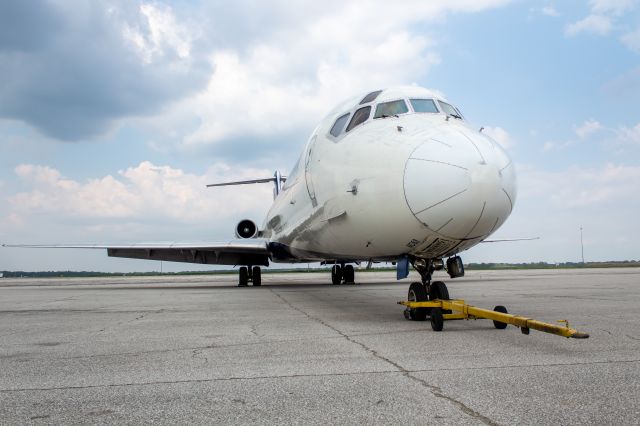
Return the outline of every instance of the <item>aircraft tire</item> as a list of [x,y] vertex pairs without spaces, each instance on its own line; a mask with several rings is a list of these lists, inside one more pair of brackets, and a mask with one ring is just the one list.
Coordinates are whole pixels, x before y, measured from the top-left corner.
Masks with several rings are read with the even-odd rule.
[[346,265],[343,269],[343,277],[345,284],[354,284],[355,282],[355,273],[353,265]]
[[[445,283],[441,281],[436,281],[431,284],[431,289],[429,295],[429,300],[433,300],[437,299],[444,300],[450,300],[450,299],[447,287]],[[443,310],[442,312],[445,314],[449,314],[452,312],[449,310]]]
[[438,332],[443,330],[444,319],[443,318],[443,310],[440,308],[433,308],[431,311],[430,320],[431,326],[433,330],[434,331]]
[[343,274],[342,269],[340,265],[333,265],[331,272],[331,276],[332,284],[334,285],[338,285],[341,283]]
[[[495,328],[498,329],[504,329],[507,327],[507,323],[499,322],[501,321],[495,321],[494,319],[493,323]],[[499,306],[495,306],[493,310],[496,312],[507,314],[508,312],[506,308],[504,306],[498,305]]]
[[258,266],[254,266],[252,269],[252,280],[253,286],[261,286],[261,268]]
[[248,285],[248,268],[245,266],[239,268],[239,282],[238,286],[243,287]]
[[[417,302],[428,301],[427,293],[423,284],[419,282],[414,282],[409,286],[408,296],[408,300]],[[429,313],[429,308],[414,308],[409,310],[409,318],[414,321],[424,321]]]

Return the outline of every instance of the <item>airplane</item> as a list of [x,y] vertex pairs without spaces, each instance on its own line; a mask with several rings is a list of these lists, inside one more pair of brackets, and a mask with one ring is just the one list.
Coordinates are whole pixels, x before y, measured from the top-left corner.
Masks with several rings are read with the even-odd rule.
[[[482,131],[471,127],[458,108],[438,93],[421,87],[403,86],[362,93],[339,104],[314,129],[301,155],[286,178],[276,171],[273,177],[208,185],[216,186],[274,183],[274,201],[261,227],[251,219],[240,220],[235,228],[236,239],[217,242],[113,245],[41,245],[28,247],[92,248],[106,249],[108,256],[115,257],[240,266],[238,286],[261,286],[261,267],[274,263],[304,263],[319,262],[331,266],[331,283],[355,283],[354,263],[391,262],[396,264],[398,280],[408,277],[410,264],[420,275],[421,281],[410,284],[408,295],[410,302],[449,298],[448,289],[442,281],[432,281],[434,271],[445,270],[451,278],[464,276],[464,267],[459,253],[487,240],[506,220],[513,209],[517,191],[514,164],[502,147]],[[409,310],[408,318],[423,321],[428,314],[427,308]]]

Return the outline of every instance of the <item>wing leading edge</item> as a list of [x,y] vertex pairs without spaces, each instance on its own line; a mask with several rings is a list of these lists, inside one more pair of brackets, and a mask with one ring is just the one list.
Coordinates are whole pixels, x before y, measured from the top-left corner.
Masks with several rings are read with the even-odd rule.
[[39,248],[106,249],[108,256],[115,257],[205,264],[234,265],[242,265],[269,266],[270,253],[265,239],[252,239],[250,240],[233,240],[225,242],[185,243],[142,243],[118,245],[14,245],[3,244],[4,247]]

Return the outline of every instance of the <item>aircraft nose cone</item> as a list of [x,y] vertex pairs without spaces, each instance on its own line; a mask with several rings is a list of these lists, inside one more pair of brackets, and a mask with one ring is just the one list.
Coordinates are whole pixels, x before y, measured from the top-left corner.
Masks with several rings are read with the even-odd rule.
[[423,143],[411,154],[406,163],[404,178],[405,197],[410,210],[418,220],[429,228],[446,237],[454,239],[471,239],[488,236],[506,220],[512,210],[515,199],[515,173],[511,162],[505,152],[492,140],[483,136],[459,132],[449,135],[446,141],[432,139]]

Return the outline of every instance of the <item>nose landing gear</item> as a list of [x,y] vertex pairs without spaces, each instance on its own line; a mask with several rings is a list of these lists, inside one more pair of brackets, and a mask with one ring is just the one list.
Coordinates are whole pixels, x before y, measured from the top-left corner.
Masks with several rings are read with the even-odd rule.
[[[422,302],[438,300],[450,300],[449,293],[446,284],[441,281],[431,281],[432,273],[438,269],[442,269],[442,260],[435,261],[431,259],[414,259],[412,263],[414,267],[421,275],[421,282],[414,282],[410,285],[408,293],[408,300],[411,302]],[[421,308],[407,308],[404,313],[405,318],[415,321],[424,321],[427,317],[431,317],[435,316],[436,323],[439,323],[438,318],[443,314],[450,314],[451,310],[442,310],[438,312],[433,312],[433,308],[423,307]],[[455,265],[463,265],[460,259],[457,255],[454,259]],[[458,271],[454,276],[460,276]]]

